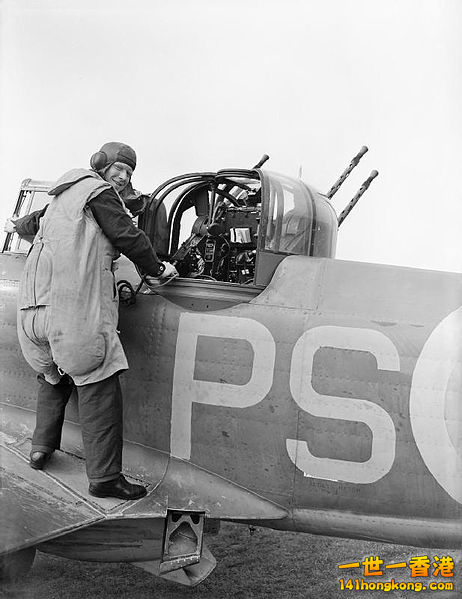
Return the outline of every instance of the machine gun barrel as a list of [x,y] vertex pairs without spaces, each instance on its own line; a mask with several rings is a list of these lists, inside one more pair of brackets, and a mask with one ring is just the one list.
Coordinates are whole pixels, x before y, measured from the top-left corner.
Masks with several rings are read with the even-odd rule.
[[263,154],[262,158],[260,160],[253,168],[253,169],[257,169],[261,168],[261,167],[269,158],[270,157],[266,154]]
[[368,188],[373,179],[378,176],[378,171],[373,170],[368,178],[362,185],[356,194],[353,198],[341,213],[338,219],[338,226],[340,226],[345,219],[359,200],[363,194]]
[[334,184],[326,195],[329,200],[333,197],[340,187],[344,182],[351,172],[357,165],[362,157],[368,150],[367,146],[362,146],[361,150],[358,153],[351,161],[349,165],[340,176]]

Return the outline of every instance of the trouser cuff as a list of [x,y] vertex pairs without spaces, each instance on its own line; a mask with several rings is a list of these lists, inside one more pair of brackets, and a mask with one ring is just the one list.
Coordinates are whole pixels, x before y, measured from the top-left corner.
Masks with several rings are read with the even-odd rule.
[[88,478],[90,484],[91,483],[100,483],[107,482],[109,481],[118,479],[121,473],[117,473],[119,474],[116,474],[104,476],[100,478]]
[[53,453],[55,449],[45,445],[36,444],[32,444],[31,447],[31,453],[34,452],[39,451],[49,453]]

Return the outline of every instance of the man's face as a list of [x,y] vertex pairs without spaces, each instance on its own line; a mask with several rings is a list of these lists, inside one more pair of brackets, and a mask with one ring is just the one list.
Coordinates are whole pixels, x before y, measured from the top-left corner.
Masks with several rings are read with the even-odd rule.
[[131,167],[126,164],[119,162],[114,162],[107,170],[104,174],[104,178],[107,182],[113,186],[116,191],[120,193],[127,186],[130,181],[133,171]]

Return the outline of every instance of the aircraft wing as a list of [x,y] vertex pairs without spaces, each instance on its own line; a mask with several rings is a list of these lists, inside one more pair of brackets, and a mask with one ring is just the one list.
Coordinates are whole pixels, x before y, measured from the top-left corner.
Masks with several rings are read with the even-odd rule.
[[59,536],[86,526],[104,518],[103,512],[84,501],[76,494],[65,488],[56,480],[40,471],[31,470],[27,461],[15,448],[8,446],[13,440],[3,433],[0,437],[0,475],[1,479],[0,498],[0,554],[13,552]]

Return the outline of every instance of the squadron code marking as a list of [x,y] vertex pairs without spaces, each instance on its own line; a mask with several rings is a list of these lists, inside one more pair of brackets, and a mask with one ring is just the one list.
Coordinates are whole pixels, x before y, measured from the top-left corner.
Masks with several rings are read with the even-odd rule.
[[[256,405],[265,399],[273,385],[275,372],[276,341],[268,328],[258,321],[250,318],[194,313],[182,313],[179,321],[173,382],[170,447],[173,456],[187,460],[191,458],[192,409],[193,403],[213,405],[238,409]],[[315,353],[322,347],[332,347],[347,350],[368,352],[374,356],[379,370],[400,372],[400,354],[392,340],[383,333],[374,329],[338,326],[318,326],[307,330],[293,342],[293,351],[288,365],[290,394],[300,409],[314,416],[365,423],[372,435],[370,458],[365,462],[318,457],[312,454],[305,439],[286,439],[286,448],[289,458],[305,477],[336,482],[371,484],[381,479],[393,468],[396,451],[396,430],[392,419],[386,410],[374,402],[363,399],[338,397],[317,393],[312,386],[312,372]],[[430,336],[417,361],[410,389],[410,418],[417,446],[426,464],[439,483],[453,499],[462,504],[462,479],[456,474],[462,470],[460,448],[455,447],[453,430],[449,431],[445,413],[446,394],[453,371],[461,366],[462,346],[462,306],[442,321]],[[252,364],[250,378],[246,384],[235,384],[194,379],[197,356],[197,343],[200,336],[246,340],[251,345],[254,357]],[[442,454],[451,456],[451,460],[438,460]],[[441,451],[434,452],[439,442]]]

